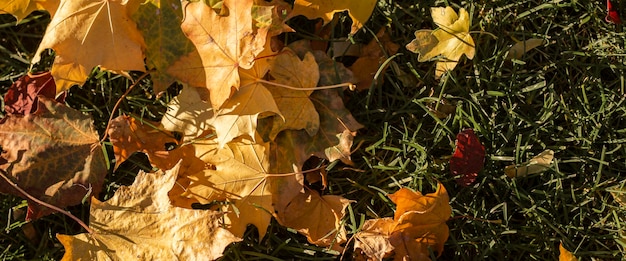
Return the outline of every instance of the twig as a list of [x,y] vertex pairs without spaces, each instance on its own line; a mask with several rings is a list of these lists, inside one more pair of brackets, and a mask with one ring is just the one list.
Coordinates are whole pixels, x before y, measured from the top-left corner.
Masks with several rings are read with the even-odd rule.
[[69,217],[75,221],[80,225],[90,234],[96,233],[86,224],[81,220],[72,214],[60,208],[50,204],[42,201],[36,198],[25,191],[7,177],[8,175],[5,170],[0,169],[0,176],[10,185],[19,192],[25,196],[29,199],[41,205],[61,213]]
[[106,139],[108,135],[108,131],[110,127],[111,123],[112,120],[115,115],[115,111],[117,110],[121,103],[135,86],[139,84],[142,79],[149,75],[149,72],[146,72],[138,78],[126,91],[118,100],[112,109],[110,117],[107,123],[107,126],[104,132],[103,138],[99,141],[102,143]]

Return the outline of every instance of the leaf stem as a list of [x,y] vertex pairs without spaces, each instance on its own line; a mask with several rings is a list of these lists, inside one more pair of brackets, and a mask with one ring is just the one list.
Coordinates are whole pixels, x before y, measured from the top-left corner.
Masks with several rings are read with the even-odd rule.
[[351,83],[344,83],[327,86],[323,86],[308,88],[302,88],[294,87],[274,82],[267,81],[262,79],[256,79],[256,82],[264,83],[278,87],[294,90],[303,91],[309,91],[309,90],[313,91],[317,90],[330,89],[342,87],[347,87],[351,90],[355,90],[357,86]]
[[105,129],[103,137],[100,141],[102,143],[108,136],[108,131],[110,127],[111,123],[112,120],[115,115],[115,111],[117,110],[121,103],[135,86],[139,84],[139,82],[143,79],[148,75],[149,75],[149,72],[146,72],[140,76],[126,91],[118,100],[114,106],[111,112],[110,118],[109,118],[106,129]]
[[81,220],[69,212],[60,208],[40,200],[31,195],[27,192],[21,188],[15,183],[8,178],[8,173],[4,170],[0,169],[0,176],[10,185],[19,192],[25,196],[29,199],[41,205],[61,213],[69,217],[75,221],[81,226],[90,234],[96,233],[86,224]]

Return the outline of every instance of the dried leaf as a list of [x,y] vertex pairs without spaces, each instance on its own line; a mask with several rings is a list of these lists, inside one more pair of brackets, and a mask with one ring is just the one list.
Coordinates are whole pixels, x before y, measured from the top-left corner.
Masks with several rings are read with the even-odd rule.
[[438,78],[445,72],[454,69],[463,54],[469,59],[473,59],[475,52],[475,47],[473,39],[469,33],[469,14],[465,9],[461,8],[458,15],[450,6],[446,7],[437,7],[431,8],[431,15],[434,22],[439,28],[435,30],[419,30],[415,32],[415,39],[405,47],[411,51],[419,54],[418,62],[423,62],[434,58],[438,56],[442,56],[442,58],[437,60],[435,76]]
[[452,175],[457,178],[457,183],[462,186],[469,186],[475,181],[480,171],[484,167],[485,152],[485,148],[480,142],[478,138],[474,133],[472,129],[466,129],[457,134],[456,147],[455,151],[450,161],[450,170]]
[[352,23],[351,34],[355,34],[369,18],[376,5],[376,0],[339,0],[341,1],[333,0],[295,0],[294,7],[290,17],[293,17],[299,15],[303,15],[310,19],[322,18],[325,24],[331,21],[335,13],[348,10],[350,18],[352,19]]
[[[310,136],[316,135],[320,126],[319,116],[313,104],[309,98],[313,90],[299,90],[289,89],[282,87],[267,85],[281,113],[282,118],[274,117],[272,128],[269,135],[272,140],[277,136],[280,131],[287,130],[294,130],[305,129]],[[310,52],[306,53],[302,61],[290,48],[285,48],[276,58],[270,70],[270,74],[275,80],[275,82],[295,88],[312,88],[316,87],[319,79],[319,69],[314,57]]]
[[45,10],[49,12],[52,17],[56,10],[59,5],[60,0],[13,0],[11,1],[3,1],[0,5],[0,13],[7,13],[11,14],[16,17],[18,23],[19,22],[32,12],[38,10]]
[[[202,68],[205,81],[201,86],[191,85],[195,87],[205,87],[209,89],[211,105],[215,111],[225,102],[240,85],[239,69],[250,69],[254,62],[255,57],[264,49],[268,28],[254,30],[251,16],[252,0],[224,0],[223,5],[229,15],[221,16],[202,1],[191,2],[184,1],[184,19],[181,26],[183,31],[196,47],[201,61],[199,64],[187,65],[181,65]],[[193,71],[187,72],[173,68],[183,74],[176,76],[186,80],[188,78],[197,78]]]
[[[90,117],[55,101],[39,95],[39,112],[22,117],[8,116],[0,126],[0,146],[3,151],[0,157],[0,168],[6,171],[11,180],[34,197],[61,208],[79,204],[91,188],[93,193],[97,195],[100,190],[107,171],[106,163],[99,139]],[[35,219],[51,213],[50,209],[29,201],[29,214],[28,219]],[[3,180],[0,184],[0,191],[22,196]]]
[[[369,89],[373,82],[376,73],[388,57],[397,53],[399,46],[391,41],[389,34],[387,32],[386,28],[382,27],[376,35],[377,39],[373,39],[360,50],[359,58],[349,67],[358,81],[356,82],[357,86],[357,90],[365,90]],[[382,85],[386,68],[384,68],[378,77],[376,85]]]
[[525,41],[522,41],[518,42],[511,47],[505,59],[507,60],[516,59],[521,59],[526,52],[542,45],[546,42],[544,41],[546,40],[533,38],[534,39],[529,39]]
[[[38,96],[41,95],[49,99],[54,99],[56,95],[56,86],[49,71],[41,74],[23,76],[14,83],[12,85],[4,96],[5,110],[8,115],[28,115],[36,112],[38,107]],[[64,101],[65,95],[60,95],[56,101],[61,103]]]
[[523,163],[519,165],[510,165],[505,167],[504,171],[507,176],[511,178],[519,177],[523,177],[529,175],[541,173],[548,169],[552,163],[554,156],[554,151],[547,149],[538,155],[534,157],[529,161]]
[[57,53],[51,71],[57,86],[57,93],[67,90],[74,84],[83,85],[93,67],[99,66],[104,69],[129,76],[125,73],[130,70],[145,71],[143,51],[146,45],[134,22],[128,17],[127,1],[97,0],[76,0],[74,1],[63,1],[51,21],[45,33],[41,43],[32,61],[33,65],[40,60],[42,52],[48,48],[52,48]]
[[58,234],[57,237],[65,247],[66,251],[62,260],[206,260],[214,260],[221,256],[226,246],[241,239],[234,236],[226,230],[220,227],[219,221],[221,214],[214,211],[179,208],[171,205],[168,196],[168,191],[174,186],[180,163],[170,170],[153,173],[140,172],[131,186],[118,188],[113,197],[104,203],[93,199],[90,215],[90,226],[96,233],[71,236]]
[[449,229],[446,223],[452,212],[449,203],[449,198],[445,187],[440,183],[436,192],[428,194],[424,196],[418,192],[413,192],[404,188],[388,196],[392,201],[397,204],[396,212],[394,218],[396,225],[393,229],[389,239],[391,243],[395,248],[395,260],[402,260],[406,258],[418,260],[429,256],[428,248],[432,248],[440,255],[442,254],[444,245],[449,235]]
[[355,243],[354,247],[355,251],[359,256],[358,260],[383,260],[383,258],[390,256],[394,249],[394,247],[389,240],[389,237],[392,230],[396,223],[392,218],[381,218],[377,219],[366,220],[361,230],[355,236]]
[[560,243],[559,248],[560,255],[559,256],[559,261],[578,261],[578,260],[571,252],[564,248],[562,243]]
[[326,195],[322,196],[316,191],[306,189],[301,193],[291,200],[291,202],[284,209],[276,209],[276,215],[277,219],[281,225],[295,229],[307,237],[309,242],[320,246],[338,245],[346,241],[346,232],[341,222],[345,214],[345,208],[349,205],[351,201],[342,197],[333,195]]

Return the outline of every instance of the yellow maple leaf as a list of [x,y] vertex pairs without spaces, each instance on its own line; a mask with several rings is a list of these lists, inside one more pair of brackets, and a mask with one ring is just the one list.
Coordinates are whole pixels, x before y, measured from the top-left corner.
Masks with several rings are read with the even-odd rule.
[[[201,82],[201,86],[191,85],[195,87],[205,87],[209,89],[211,105],[217,111],[223,104],[240,86],[239,69],[249,69],[253,66],[255,57],[264,49],[268,28],[253,28],[251,13],[253,0],[224,0],[222,9],[228,10],[226,17],[217,13],[203,1],[184,1],[184,17],[181,27],[183,31],[196,47],[200,59],[194,58],[193,52],[188,60],[196,62],[190,65],[185,63],[180,64],[181,68],[172,68],[168,69],[173,75],[186,82],[190,83],[189,77],[194,83]],[[201,69],[203,78],[195,74],[198,70],[189,71],[183,70],[187,67]]]
[[140,172],[131,186],[122,186],[115,193],[113,197],[105,202],[101,202],[93,197],[90,212],[90,228],[96,233],[90,234],[81,234],[73,236],[58,234],[57,237],[64,246],[66,250],[62,260],[214,260],[221,256],[226,246],[241,239],[234,236],[219,224],[221,214],[215,211],[187,209],[172,206],[168,197],[168,193],[174,185],[181,164],[177,164],[173,169],[163,172],[150,173]]
[[294,7],[292,13],[288,16],[293,17],[299,15],[303,15],[310,19],[314,19],[320,17],[323,19],[325,24],[331,21],[335,13],[348,10],[349,15],[353,22],[351,30],[351,34],[356,33],[370,17],[373,11],[377,1],[373,0],[295,0]]
[[45,10],[49,12],[52,17],[56,10],[59,5],[60,0],[14,0],[12,1],[2,1],[0,4],[0,13],[8,13],[13,15],[17,20],[19,22],[32,12],[38,10]]
[[438,78],[445,72],[454,69],[463,54],[469,59],[473,59],[475,52],[475,45],[473,39],[469,33],[469,14],[465,9],[461,8],[458,15],[451,7],[436,7],[431,9],[431,15],[434,22],[439,28],[435,30],[419,30],[415,32],[415,38],[412,42],[406,45],[406,49],[419,54],[418,61],[423,62],[434,58],[440,55],[440,59],[437,60],[435,76]]
[[102,0],[96,1],[90,0],[62,1],[47,28],[41,43],[31,63],[36,63],[41,59],[40,55],[46,48],[52,48],[56,53],[56,57],[52,66],[51,71],[56,83],[58,93],[68,89],[74,84],[83,85],[93,67],[99,66],[104,69],[128,76],[126,72],[132,70],[145,71],[143,51],[146,47],[143,38],[128,14],[127,6],[125,1]]
[[319,78],[319,71],[318,66],[312,53],[307,52],[302,61],[290,48],[284,48],[282,52],[277,56],[270,70],[270,73],[277,83],[288,86],[293,88],[287,88],[268,85],[268,88],[275,100],[283,118],[274,117],[272,128],[269,135],[271,139],[274,139],[280,131],[290,129],[294,130],[305,129],[310,136],[316,135],[320,125],[319,116],[312,102],[309,97],[313,92],[313,88],[317,86]]

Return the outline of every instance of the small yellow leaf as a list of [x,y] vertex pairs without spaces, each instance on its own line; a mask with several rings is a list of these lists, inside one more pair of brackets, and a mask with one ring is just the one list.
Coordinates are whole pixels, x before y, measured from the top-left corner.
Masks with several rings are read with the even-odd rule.
[[521,59],[524,54],[530,50],[542,45],[546,42],[544,41],[546,40],[533,38],[534,39],[529,39],[525,41],[520,41],[515,44],[510,48],[506,58],[506,60],[517,59]]
[[523,163],[519,166],[515,165],[510,165],[506,167],[504,171],[508,177],[512,178],[519,177],[523,177],[528,175],[541,173],[548,169],[550,166],[554,157],[554,152],[548,149],[544,151],[527,162]]
[[559,246],[560,255],[559,256],[559,261],[578,261],[578,260],[571,252],[564,248],[562,242]]
[[434,22],[439,28],[435,30],[419,30],[415,33],[416,39],[407,45],[406,48],[411,51],[419,54],[418,61],[422,62],[441,56],[437,61],[437,69],[434,75],[438,78],[445,72],[454,69],[463,54],[469,59],[473,59],[475,52],[475,45],[473,39],[469,33],[469,13],[463,8],[459,10],[459,15],[450,7],[438,7],[436,8],[431,8],[431,13]]

